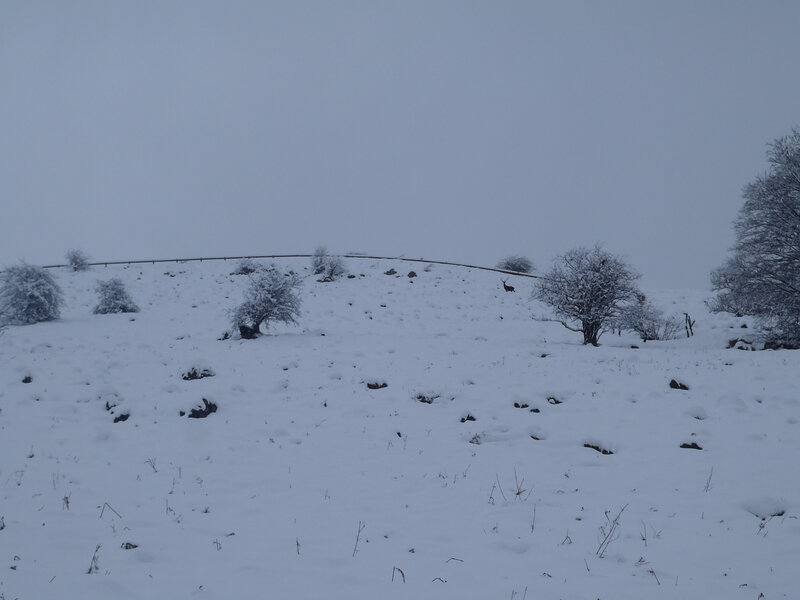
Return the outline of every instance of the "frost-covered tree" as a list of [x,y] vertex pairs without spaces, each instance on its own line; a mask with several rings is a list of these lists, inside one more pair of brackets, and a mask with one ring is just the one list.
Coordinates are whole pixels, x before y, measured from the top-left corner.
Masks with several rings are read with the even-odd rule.
[[231,312],[231,318],[234,329],[239,331],[242,337],[246,339],[251,339],[259,335],[261,324],[268,326],[270,322],[296,323],[300,313],[300,306],[301,302],[297,291],[300,285],[300,280],[295,274],[283,274],[272,268],[248,275],[249,285],[245,292],[245,301]]
[[96,285],[95,290],[99,297],[99,301],[93,312],[97,314],[128,313],[135,312],[139,312],[139,308],[132,299],[128,293],[122,281],[118,278],[113,278],[106,281],[98,281]]
[[22,263],[6,269],[0,273],[0,323],[22,325],[58,319],[63,302],[63,295],[61,289],[51,274],[44,269],[37,266]]
[[566,328],[583,334],[584,344],[598,345],[598,340],[604,331],[616,325],[625,305],[636,299],[637,290],[635,282],[641,276],[619,258],[605,251],[598,245],[591,249],[583,247],[575,248],[556,258],[552,269],[538,280],[533,292],[534,298],[550,306],[560,323]]
[[531,260],[523,256],[509,256],[501,260],[497,265],[497,269],[522,273],[531,273],[534,265]]
[[644,342],[655,340],[668,340],[676,338],[680,329],[680,322],[673,316],[665,317],[663,311],[655,306],[641,293],[636,293],[634,302],[623,307],[617,326],[621,329],[636,332]]
[[68,251],[65,255],[68,264],[74,272],[83,271],[87,271],[89,268],[89,257],[81,249],[73,249]]
[[745,201],[734,224],[736,239],[731,256],[724,265],[712,273],[712,285],[719,293],[712,307],[737,313],[754,315],[765,333],[768,342],[774,346],[800,347],[800,129],[794,129],[791,134],[774,141],[768,148],[769,170],[744,187],[743,194]]
[[740,317],[747,314],[752,315],[756,313],[758,306],[756,299],[749,291],[758,285],[754,279],[758,273],[751,273],[738,254],[728,258],[722,266],[712,271],[710,277],[713,290],[717,291],[716,295],[711,299],[707,303],[712,312],[728,312]]

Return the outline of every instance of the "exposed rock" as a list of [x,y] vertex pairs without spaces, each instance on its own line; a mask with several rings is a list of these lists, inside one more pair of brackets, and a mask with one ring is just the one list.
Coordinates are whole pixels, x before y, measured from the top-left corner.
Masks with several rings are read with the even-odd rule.
[[419,402],[428,404],[432,404],[435,399],[439,398],[439,396],[437,395],[430,395],[430,396],[422,394],[417,394],[416,398]]
[[195,380],[204,378],[208,377],[212,377],[216,374],[212,370],[204,368],[199,369],[196,367],[192,367],[189,371],[185,372],[182,376],[182,380]]
[[214,402],[209,402],[207,399],[203,398],[202,401],[204,405],[203,407],[197,408],[191,410],[188,416],[190,418],[205,418],[211,414],[217,412],[217,406]]
[[585,442],[584,446],[585,448],[589,448],[594,450],[604,455],[613,455],[614,453],[613,451],[605,449],[597,445],[590,444]]
[[680,445],[680,448],[685,449],[689,449],[702,450],[702,447],[697,444],[698,443],[693,442],[691,443],[684,443]]
[[685,384],[677,381],[678,380],[672,379],[669,384],[670,389],[686,390],[690,390],[689,389],[688,385]]

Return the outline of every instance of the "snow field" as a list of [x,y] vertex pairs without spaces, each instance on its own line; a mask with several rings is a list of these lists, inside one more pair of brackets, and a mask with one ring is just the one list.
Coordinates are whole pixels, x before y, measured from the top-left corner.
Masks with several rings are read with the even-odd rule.
[[[798,512],[800,429],[800,353],[726,350],[727,340],[751,334],[740,319],[707,313],[701,293],[665,291],[647,294],[669,313],[689,312],[697,321],[695,338],[643,344],[631,336],[604,335],[599,348],[583,347],[579,336],[554,323],[533,320],[546,310],[529,299],[532,279],[513,278],[516,293],[505,293],[498,274],[437,265],[350,259],[352,278],[318,284],[304,261],[278,263],[305,276],[300,327],[275,327],[258,340],[218,339],[229,326],[227,311],[240,301],[246,277],[229,275],[236,265],[224,262],[96,268],[86,273],[57,272],[68,303],[60,321],[7,329],[0,337],[0,529],[0,592],[7,600],[51,597],[300,598],[635,598],[793,598],[800,547]],[[95,280],[121,277],[141,313],[93,316]],[[218,404],[218,411],[201,420],[179,415],[201,405],[203,398]],[[213,377],[187,381],[181,376],[193,367],[214,371]],[[602,533],[623,510],[603,553]],[[672,377],[689,385],[688,392],[668,388]],[[695,442],[702,450],[679,448]]]

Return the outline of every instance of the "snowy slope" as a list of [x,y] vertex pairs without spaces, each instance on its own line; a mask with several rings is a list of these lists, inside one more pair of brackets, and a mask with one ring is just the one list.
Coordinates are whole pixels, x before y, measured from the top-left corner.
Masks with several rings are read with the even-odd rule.
[[[695,338],[643,344],[633,337],[605,335],[599,348],[583,347],[579,335],[533,317],[546,311],[528,298],[533,280],[515,278],[516,293],[504,293],[498,274],[460,268],[386,261],[348,261],[355,278],[318,284],[300,260],[279,265],[305,274],[301,326],[281,326],[257,340],[219,339],[228,326],[226,311],[239,301],[247,278],[229,275],[236,265],[224,262],[96,268],[86,273],[56,272],[68,302],[60,321],[6,329],[0,340],[0,598],[406,598],[721,599],[796,598],[800,555],[800,352],[747,352],[725,349],[728,339],[747,335],[740,319],[706,313],[702,294],[663,292],[649,295],[670,313],[688,312],[697,320]],[[93,315],[95,280],[120,276],[142,310],[136,315]],[[205,398],[219,407],[205,420],[182,417]],[[216,376],[186,382],[181,376],[193,367],[211,369]],[[617,528],[602,549],[603,532],[622,509]],[[669,389],[672,377],[688,384],[689,391]],[[386,388],[369,390],[367,383],[387,383]],[[696,442],[703,450],[679,448]]]

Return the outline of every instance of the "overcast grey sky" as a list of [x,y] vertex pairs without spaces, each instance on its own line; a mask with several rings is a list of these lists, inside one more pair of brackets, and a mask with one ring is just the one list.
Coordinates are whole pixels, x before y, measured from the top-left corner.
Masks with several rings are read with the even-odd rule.
[[569,2],[341,1],[0,1],[0,264],[60,262],[66,249],[78,247],[100,260],[307,252],[324,243],[334,252],[361,252],[492,264],[511,252],[527,255],[542,269],[569,247],[603,242],[608,250],[625,255],[651,286],[708,288],[707,272],[721,262],[733,240],[731,222],[741,204],[741,187],[765,168],[766,143],[800,125],[800,2],[685,1]]

